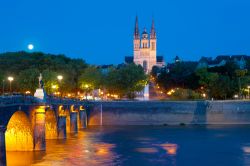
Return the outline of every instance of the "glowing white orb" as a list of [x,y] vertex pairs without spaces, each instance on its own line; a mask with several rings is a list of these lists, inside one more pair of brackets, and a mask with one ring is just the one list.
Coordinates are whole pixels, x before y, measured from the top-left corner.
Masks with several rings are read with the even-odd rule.
[[34,45],[33,44],[29,44],[28,47],[29,50],[33,50],[34,49]]

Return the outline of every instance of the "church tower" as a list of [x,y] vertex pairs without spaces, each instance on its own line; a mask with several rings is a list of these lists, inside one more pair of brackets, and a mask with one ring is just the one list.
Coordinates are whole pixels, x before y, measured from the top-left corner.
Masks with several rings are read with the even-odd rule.
[[[140,36],[138,22],[138,17],[136,16],[135,26],[134,33],[134,43],[133,41],[134,45],[134,60],[137,60],[140,56]],[[136,61],[135,61],[136,64],[140,63]]]
[[150,35],[150,63],[151,65],[149,66],[151,70],[153,66],[157,64],[157,58],[156,51],[157,47],[156,32],[154,22],[154,20],[152,20],[151,30]]
[[138,17],[136,16],[134,31],[133,40],[133,56],[126,56],[125,59],[125,63],[129,64],[130,63],[134,63],[142,66],[145,72],[145,73],[149,74],[151,71],[153,66],[163,67],[165,65],[164,58],[163,56],[157,56],[157,39],[154,20],[153,18],[150,33],[148,33],[145,27],[141,35],[139,31]]
[[161,56],[157,56],[157,40],[155,27],[154,20],[152,20],[152,23],[150,33],[148,33],[145,27],[143,31],[140,35],[139,31],[138,18],[136,15],[133,42],[133,57],[125,57],[125,62],[131,63],[131,61],[138,65],[141,65],[147,74],[151,72],[153,66],[163,66],[164,64],[163,57]]

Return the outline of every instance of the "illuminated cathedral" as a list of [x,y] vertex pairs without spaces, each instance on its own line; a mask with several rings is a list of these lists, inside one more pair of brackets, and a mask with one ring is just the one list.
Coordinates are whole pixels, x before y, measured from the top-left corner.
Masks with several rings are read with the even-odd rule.
[[135,26],[134,30],[133,41],[133,56],[129,56],[125,57],[125,61],[126,63],[130,63],[134,62],[134,63],[142,66],[145,72],[146,73],[150,73],[152,69],[153,66],[162,66],[165,64],[163,58],[163,56],[157,56],[157,39],[155,27],[153,19],[150,32],[150,35],[147,31],[145,27],[141,35],[139,31],[138,17],[136,16]]

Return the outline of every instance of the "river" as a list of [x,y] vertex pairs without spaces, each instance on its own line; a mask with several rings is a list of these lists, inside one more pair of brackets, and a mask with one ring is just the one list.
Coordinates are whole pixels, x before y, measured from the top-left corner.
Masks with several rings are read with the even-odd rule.
[[87,129],[79,131],[76,135],[69,134],[67,140],[47,140],[47,148],[46,152],[7,152],[7,163],[11,166],[27,165],[42,166],[57,166],[61,165],[66,166],[76,166],[80,165],[85,166],[110,166],[115,165],[138,166],[156,165],[159,166],[163,165],[172,166],[223,166],[233,166],[250,165],[250,126],[180,126],[176,127],[168,126],[118,126],[114,127],[108,126],[103,127],[90,127]]

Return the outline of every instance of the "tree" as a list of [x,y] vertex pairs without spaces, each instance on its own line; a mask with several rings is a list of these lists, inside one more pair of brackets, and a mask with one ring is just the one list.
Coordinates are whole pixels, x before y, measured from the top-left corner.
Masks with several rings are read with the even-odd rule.
[[160,67],[156,66],[153,66],[152,68],[151,75],[154,77],[158,76],[157,75],[160,71],[161,70]]
[[239,92],[239,96],[242,97],[242,95],[241,90],[242,92],[241,78],[242,78],[246,75],[247,71],[248,70],[244,70],[238,69],[236,70],[235,71],[236,77],[238,78],[238,82]]
[[101,70],[93,66],[89,66],[91,67],[86,68],[80,76],[78,82],[79,88],[85,92],[86,93],[88,93],[94,90],[94,89],[98,89],[101,88],[103,77]]
[[35,69],[27,69],[22,71],[21,71],[18,76],[18,84],[21,92],[31,91],[29,92],[34,93],[39,84],[38,80],[39,72],[40,74],[39,70]]
[[[4,53],[0,54],[0,70],[4,76],[13,76],[14,80],[12,86],[13,91],[23,91],[26,89],[30,89],[34,90],[34,86],[25,83],[29,83],[40,75],[35,76],[31,75],[38,72],[36,71],[42,72],[45,79],[45,89],[51,94],[51,85],[57,83],[58,84],[55,73],[63,75],[64,78],[61,85],[61,89],[64,93],[73,91],[77,92],[77,88],[78,78],[80,74],[87,66],[87,65],[83,60],[79,59],[73,59],[69,58],[64,55],[59,55],[47,54],[40,52],[33,52],[31,53],[22,51],[20,52],[12,52]],[[34,70],[33,74],[31,70]],[[37,82],[35,85],[38,86]],[[7,85],[7,80],[5,82]]]
[[178,87],[190,89],[194,89],[193,90],[198,88],[198,80],[199,78],[194,74],[197,64],[196,62],[179,62],[177,63],[172,64],[171,63],[169,72],[166,71],[168,70],[162,70],[157,79],[157,83],[166,89],[170,89]]
[[176,88],[174,92],[170,97],[171,99],[178,100],[185,100],[190,99],[188,100],[200,99],[201,97],[202,96],[198,93],[192,90],[188,89]]
[[212,93],[214,89],[213,89],[216,84],[218,80],[219,76],[217,73],[212,73],[208,72],[206,68],[201,68],[196,71],[196,75],[200,77],[199,82],[200,85],[203,86],[210,98],[211,96],[212,98]]
[[138,65],[132,64],[128,64],[130,65],[126,65],[118,69],[114,69],[110,71],[106,77],[105,82],[105,86],[108,92],[117,94],[121,97],[126,96],[131,99],[135,97],[135,92],[139,92],[139,91],[143,90],[143,89],[147,83],[147,76],[146,76],[142,67]]
[[57,81],[57,77],[59,74],[55,72],[48,70],[44,70],[42,73],[44,83],[44,87],[45,91],[49,94],[51,94],[59,90],[60,91],[62,92],[60,93],[65,92],[64,88],[60,85],[59,84],[58,79]]

